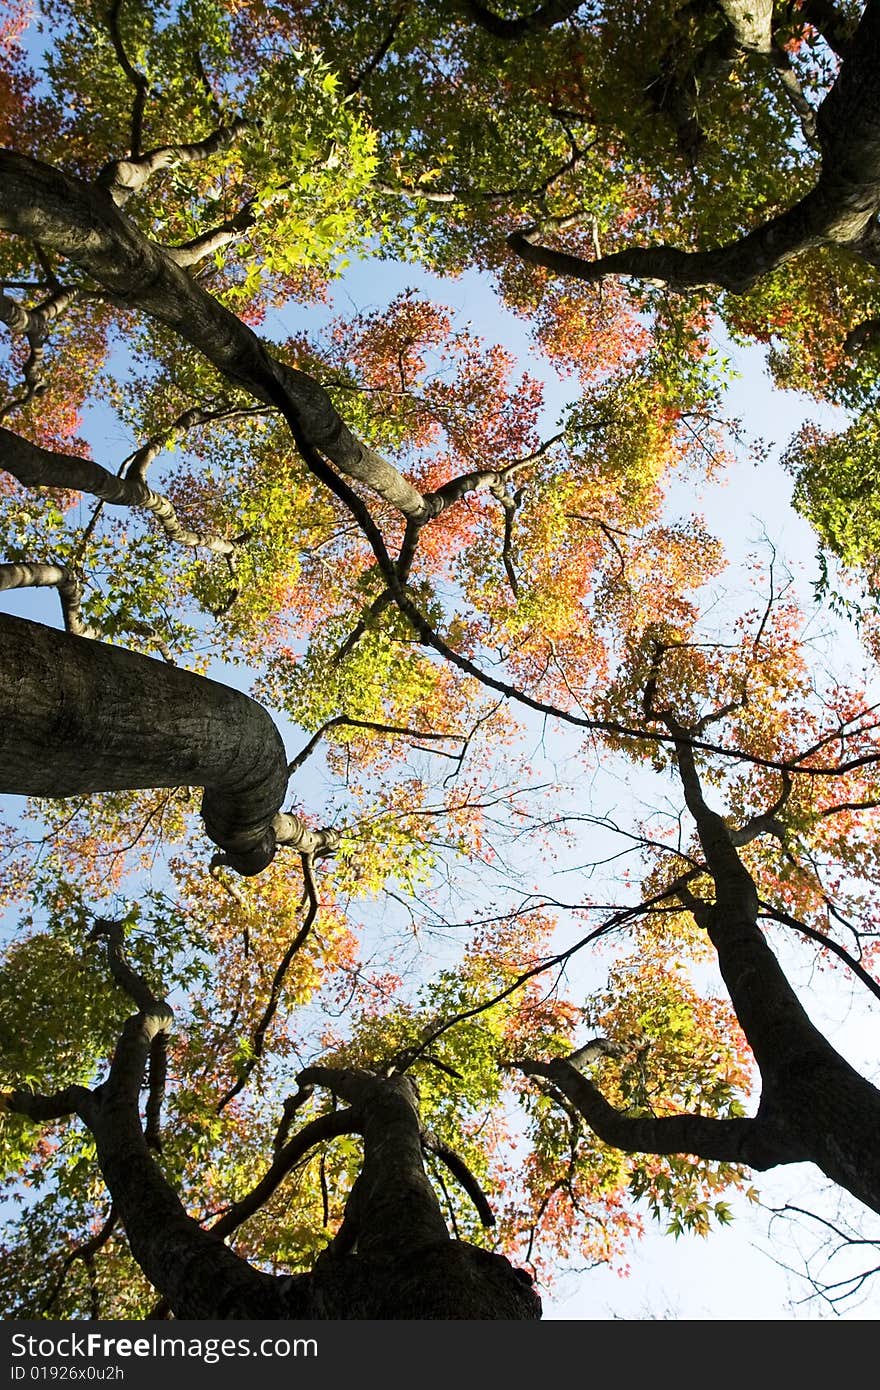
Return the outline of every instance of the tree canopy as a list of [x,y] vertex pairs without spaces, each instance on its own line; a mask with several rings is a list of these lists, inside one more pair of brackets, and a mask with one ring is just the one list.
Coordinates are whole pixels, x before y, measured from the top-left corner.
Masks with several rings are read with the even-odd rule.
[[[55,606],[0,615],[1,792],[30,799],[0,829],[5,948],[0,964],[0,1149],[11,1203],[0,1281],[8,1310],[22,1317],[535,1318],[560,1262],[625,1264],[647,1215],[676,1235],[727,1225],[734,1192],[756,1198],[763,1171],[810,1162],[861,1211],[880,1213],[880,1091],[813,1019],[826,978],[844,976],[876,1008],[880,724],[877,717],[877,384],[880,367],[880,3],[628,0],[624,4],[210,0],[43,3],[37,16],[15,3],[0,29],[0,548],[0,590],[45,589]],[[743,569],[696,511],[696,493],[750,455],[759,494],[766,450],[728,410],[726,342],[761,345],[774,383],[847,412],[841,429],[806,423],[785,450],[797,508],[816,531],[821,573],[806,600],[772,546]],[[332,291],[354,261],[396,271],[396,291],[381,305],[342,308]],[[467,323],[423,288],[479,273],[499,311]],[[814,638],[814,601],[837,623],[824,653]],[[516,319],[530,346],[517,354],[500,337]],[[554,422],[544,400],[558,378],[566,403]],[[816,965],[805,994],[792,961]]]

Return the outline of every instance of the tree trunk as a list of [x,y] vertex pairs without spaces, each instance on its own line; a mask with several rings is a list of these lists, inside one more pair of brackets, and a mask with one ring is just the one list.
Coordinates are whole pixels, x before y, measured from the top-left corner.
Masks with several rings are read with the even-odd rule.
[[298,1077],[299,1084],[323,1085],[359,1109],[364,1143],[364,1163],[347,1202],[343,1226],[310,1275],[295,1283],[308,1317],[350,1319],[537,1319],[542,1307],[526,1272],[514,1268],[505,1258],[463,1242],[451,1240],[433,1188],[424,1171],[417,1088],[409,1076],[378,1077],[362,1071],[315,1067]]
[[295,1305],[288,1316],[319,1319],[364,1320],[538,1320],[541,1316],[541,1303],[528,1275],[510,1264],[505,1258],[472,1245],[447,1239],[441,1243],[415,1250],[392,1261],[375,1260],[359,1255],[335,1256],[329,1253],[320,1257],[313,1272],[300,1284],[296,1297],[303,1299],[300,1312]]

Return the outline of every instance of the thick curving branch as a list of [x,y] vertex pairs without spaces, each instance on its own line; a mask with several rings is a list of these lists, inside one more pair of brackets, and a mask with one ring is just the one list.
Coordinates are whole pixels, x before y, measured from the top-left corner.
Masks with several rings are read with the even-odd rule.
[[117,206],[121,206],[133,195],[141,191],[155,174],[165,169],[206,160],[227,147],[249,128],[250,122],[239,119],[217,128],[206,138],[195,142],[167,145],[155,148],[135,158],[115,160],[107,164],[98,174],[97,182],[107,189]]
[[271,860],[287,821],[278,815],[287,787],[287,760],[281,737],[267,712],[248,696],[205,678],[129,651],[71,635],[18,618],[0,614],[0,787],[13,794],[65,797],[92,792],[155,787],[198,786],[204,788],[201,810],[206,831],[239,873],[259,873]]
[[122,928],[118,923],[98,921],[95,933],[106,938],[110,973],[134,1001],[140,1012],[125,1020],[106,1080],[89,1095],[79,1112],[95,1138],[99,1165],[126,1233],[133,1256],[147,1277],[165,1297],[179,1318],[281,1317],[283,1304],[278,1280],[251,1267],[189,1217],[153,1158],[140,1118],[139,1096],[145,1070],[157,1037],[169,1033],[173,1013],[165,1000],[157,998],[145,980],[127,963],[122,946]]
[[466,1163],[457,1152],[431,1132],[423,1130],[422,1137],[423,1148],[441,1161],[461,1185],[473,1203],[484,1227],[491,1228],[496,1224],[494,1213],[478,1180]]
[[789,209],[736,240],[708,251],[686,251],[667,245],[636,247],[614,252],[593,261],[538,243],[532,230],[514,232],[507,243],[524,260],[557,274],[595,283],[609,276],[629,277],[682,290],[716,287],[738,294],[746,293],[760,278],[807,250],[828,244],[857,247],[880,206],[880,186],[856,190],[857,197],[835,173],[821,179],[810,193]]
[[[745,293],[763,276],[804,251],[830,243],[870,257],[867,240],[880,205],[880,117],[875,96],[880,77],[880,0],[868,1],[838,77],[818,111],[815,128],[822,157],[820,174],[813,188],[791,207],[730,243],[708,250],[688,251],[665,245],[628,248],[590,261],[569,252],[539,243],[540,227],[521,229],[508,237],[508,244],[522,259],[556,273],[594,283],[609,275],[631,277],[680,289],[718,287],[733,293]],[[755,45],[762,52],[769,41],[760,14],[767,6],[725,0],[722,9],[746,47]]]
[[114,1216],[123,1222],[132,1254],[149,1280],[161,1291],[178,1317],[203,1318],[282,1317],[286,1310],[279,1280],[255,1270],[189,1217],[151,1155],[140,1118],[139,1097],[144,1071],[156,1037],[168,1034],[173,1013],[165,1000],[157,998],[145,980],[130,966],[123,953],[121,925],[99,920],[94,933],[106,939],[109,972],[134,1001],[139,1011],[127,1019],[121,1030],[106,1079],[92,1091],[77,1085],[54,1097],[38,1097],[18,1092],[4,1098],[6,1108],[36,1121],[75,1114],[86,1123],[95,1139],[98,1161],[112,1198]]
[[47,450],[0,426],[0,466],[25,486],[80,491],[111,505],[141,508],[152,514],[170,540],[191,548],[202,548],[221,555],[232,555],[237,547],[234,541],[184,527],[169,499],[149,488],[137,471],[129,470],[125,477],[119,477],[93,461]]
[[686,1114],[656,1118],[652,1116],[631,1116],[623,1114],[608,1103],[595,1084],[563,1058],[547,1062],[522,1058],[509,1065],[526,1075],[547,1080],[565,1096],[604,1142],[627,1151],[666,1155],[690,1153],[709,1160],[743,1164],[762,1170],[784,1163],[802,1160],[810,1156],[786,1140],[782,1130],[775,1134],[773,1125],[759,1119],[722,1119],[693,1114]]
[[421,494],[387,459],[355,437],[336,410],[327,392],[310,375],[275,360],[255,333],[197,284],[163,249],[150,242],[115,205],[107,193],[46,164],[7,150],[0,152],[0,228],[35,241],[68,258],[93,277],[114,302],[144,312],[175,331],[208,359],[229,381],[263,403],[282,409],[303,437],[323,453],[339,471],[371,489],[407,517],[422,518],[431,511]]
[[56,284],[51,294],[38,305],[30,309],[0,291],[0,322],[4,323],[14,335],[25,336],[29,346],[29,353],[24,366],[25,397],[11,404],[22,405],[45,389],[44,359],[50,330],[54,322],[64,314],[77,297],[77,290]]
[[72,1085],[54,1093],[46,1094],[21,1090],[15,1090],[0,1094],[0,1112],[5,1111],[23,1116],[35,1123],[46,1123],[59,1119],[66,1119],[79,1113],[81,1107],[88,1099],[90,1093],[86,1088],[78,1085]]
[[329,1111],[308,1123],[277,1150],[272,1163],[263,1176],[247,1194],[232,1205],[209,1229],[214,1236],[227,1237],[265,1205],[292,1169],[304,1159],[316,1146],[334,1138],[359,1132],[360,1120],[357,1110],[350,1109]]

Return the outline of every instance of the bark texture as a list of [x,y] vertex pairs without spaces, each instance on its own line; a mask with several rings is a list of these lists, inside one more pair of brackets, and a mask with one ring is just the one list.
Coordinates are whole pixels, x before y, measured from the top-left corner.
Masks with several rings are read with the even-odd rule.
[[542,1306],[528,1275],[503,1257],[462,1242],[447,1239],[440,1243],[407,1252],[392,1263],[358,1255],[343,1256],[323,1255],[312,1273],[290,1293],[296,1302],[288,1316],[319,1319],[358,1320],[539,1320]]
[[417,1088],[409,1076],[378,1077],[364,1071],[314,1067],[299,1075],[300,1086],[324,1086],[354,1107],[364,1145],[363,1165],[347,1202],[343,1226],[310,1275],[294,1282],[292,1291],[306,1309],[298,1316],[347,1319],[532,1319],[540,1317],[541,1306],[528,1275],[502,1257],[463,1242],[451,1240],[434,1191],[425,1173]]
[[339,415],[326,391],[307,374],[278,362],[249,328],[202,289],[171,255],[145,237],[116,205],[109,193],[37,160],[6,150],[0,152],[0,228],[28,239],[66,257],[92,277],[115,303],[142,311],[172,329],[204,355],[225,378],[255,398],[280,409],[297,435],[322,452],[341,473],[368,486],[407,517],[420,518],[428,514],[423,496],[384,457],[355,437]]
[[204,788],[201,810],[207,832],[240,872],[257,873],[271,861],[277,843],[276,820],[287,787],[286,754],[279,734],[266,710],[248,697],[216,682],[144,656],[6,615],[0,617],[0,790],[9,793],[63,798],[98,791],[191,785]]
[[[880,0],[868,0],[835,84],[818,110],[816,128],[822,163],[814,187],[788,209],[724,246],[690,252],[666,245],[629,248],[589,261],[560,249],[538,243],[539,230],[518,231],[509,238],[510,247],[525,260],[559,274],[593,282],[610,275],[629,276],[685,289],[716,286],[734,293],[745,293],[763,276],[806,250],[828,244],[847,248],[875,264],[880,263],[874,225],[880,206],[880,55]],[[736,0],[727,0],[721,5],[738,43],[749,51],[768,52],[768,23],[765,3],[745,5]]]

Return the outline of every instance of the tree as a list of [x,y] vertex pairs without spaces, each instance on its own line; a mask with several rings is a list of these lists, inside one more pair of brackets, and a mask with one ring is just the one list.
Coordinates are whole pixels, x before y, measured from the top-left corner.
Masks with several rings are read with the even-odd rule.
[[[10,1303],[30,1313],[167,1310],[188,1317],[537,1317],[540,1303],[520,1259],[541,1273],[544,1246],[611,1259],[636,1223],[634,1198],[681,1232],[729,1219],[722,1192],[747,1185],[746,1171],[805,1161],[878,1212],[877,1092],[811,1023],[761,927],[775,921],[880,992],[870,973],[878,731],[868,694],[810,670],[794,605],[776,589],[732,630],[710,633],[701,600],[724,556],[696,517],[676,522],[663,511],[675,474],[723,468],[738,426],[723,419],[722,364],[708,342],[714,314],[766,341],[790,302],[789,364],[826,344],[812,387],[869,408],[876,182],[872,171],[877,8],[697,6],[490,7],[230,6],[201,0],[157,17],[141,6],[51,8],[54,40],[42,81],[28,76],[11,28],[3,40],[24,147],[1,152],[2,318],[12,335],[0,451],[4,471],[2,588],[56,587],[66,632],[4,616],[2,789],[38,798],[39,854],[8,834],[6,903],[26,903],[4,967],[5,1143],[9,1170],[46,1189],[6,1251]],[[464,956],[413,986],[356,958],[357,901],[390,888],[406,895],[414,919],[446,852],[488,875],[492,858],[533,828],[548,842],[572,824],[557,777],[543,817],[523,775],[499,785],[497,755],[535,713],[600,752],[674,778],[697,834],[625,830],[642,860],[636,901],[576,903],[589,929],[561,951],[550,936],[563,906],[542,893],[470,911]],[[509,305],[533,320],[536,351],[579,377],[579,393],[552,435],[539,431],[540,382],[413,291],[316,337],[258,332],[275,305],[321,295],[343,252],[368,249],[440,270],[490,269]],[[323,744],[344,798],[341,825],[282,810],[289,780]],[[585,1003],[545,984],[588,944],[627,931],[633,949]],[[77,412],[99,389],[139,443],[119,468],[88,458]],[[251,665],[262,704],[207,676],[211,658]],[[505,1128],[513,1099],[523,1104],[529,1152],[512,1176]],[[312,735],[291,762],[266,703]],[[777,164],[733,176],[742,131]],[[853,369],[834,340],[841,301],[861,352]],[[479,1235],[506,1180],[512,1188],[490,1252]],[[175,443],[185,455],[159,491],[146,472]],[[186,997],[187,1034],[172,1044],[170,998]],[[693,978],[717,961],[729,1004]],[[25,1022],[46,990],[52,1002],[46,1035]],[[652,229],[698,247],[632,247]],[[451,1172],[467,1202],[434,1170],[455,1239],[424,1164]],[[348,1025],[332,1027],[327,990],[347,999]],[[753,1064],[762,1088],[756,1115],[745,1116]],[[611,58],[623,65],[613,94],[601,75]],[[162,845],[168,880],[144,875]],[[810,299],[816,256],[830,272]],[[616,274],[665,283],[617,287]],[[202,789],[196,821],[183,787]],[[847,495],[839,467],[829,493]]]

